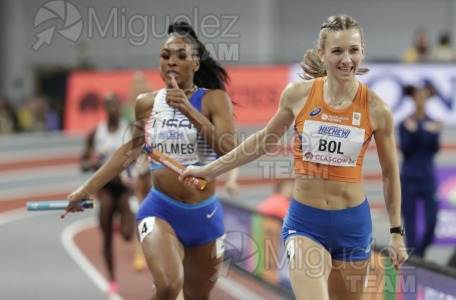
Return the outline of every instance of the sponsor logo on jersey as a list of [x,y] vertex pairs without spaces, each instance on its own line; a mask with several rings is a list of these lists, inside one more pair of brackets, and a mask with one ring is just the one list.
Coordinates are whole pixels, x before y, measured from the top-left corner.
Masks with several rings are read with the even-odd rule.
[[310,112],[309,116],[314,117],[318,115],[323,110],[319,107],[316,108],[315,108]]
[[359,112],[353,112],[352,123],[352,125],[360,125],[361,121],[361,113]]
[[346,117],[344,117],[329,115],[325,113],[323,113],[321,117],[321,119],[325,121],[327,120],[333,122],[342,123],[340,122],[346,121],[350,118]]
[[349,129],[345,129],[334,126],[321,125],[318,130],[318,134],[326,135],[331,136],[342,138],[347,138],[349,135],[351,131]]

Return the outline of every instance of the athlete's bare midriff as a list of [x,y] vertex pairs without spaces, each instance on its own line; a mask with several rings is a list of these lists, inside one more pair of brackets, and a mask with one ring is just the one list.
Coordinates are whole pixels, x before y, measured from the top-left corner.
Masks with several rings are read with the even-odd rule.
[[177,201],[189,204],[193,204],[201,202],[209,198],[215,193],[216,181],[214,180],[208,183],[203,191],[200,191],[195,188],[188,186],[179,181],[175,173],[167,169],[163,168],[154,170],[152,174],[153,178],[153,186],[163,193]]
[[361,183],[357,183],[343,182],[298,174],[296,177],[293,198],[303,204],[313,207],[326,210],[334,210],[343,209],[356,206],[362,203],[366,197]]

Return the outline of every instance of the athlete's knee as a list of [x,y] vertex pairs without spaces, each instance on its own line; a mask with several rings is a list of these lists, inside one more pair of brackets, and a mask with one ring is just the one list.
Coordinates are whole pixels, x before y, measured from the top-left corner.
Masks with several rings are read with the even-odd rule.
[[155,292],[157,299],[176,299],[176,298],[184,285],[184,275],[183,270],[163,270],[159,273],[153,272],[152,276],[154,277]]
[[176,298],[183,287],[183,274],[179,274],[179,272],[169,272],[167,271],[157,276],[154,273],[154,278],[156,278],[155,282],[155,293],[157,299],[176,299]]

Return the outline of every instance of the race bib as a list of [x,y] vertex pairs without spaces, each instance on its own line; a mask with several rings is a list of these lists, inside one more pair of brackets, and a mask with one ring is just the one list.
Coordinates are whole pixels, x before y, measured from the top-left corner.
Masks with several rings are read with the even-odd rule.
[[304,124],[301,144],[303,155],[303,160],[311,162],[335,166],[350,167],[355,167],[360,152],[364,143],[365,130],[361,128],[317,121],[306,120]]

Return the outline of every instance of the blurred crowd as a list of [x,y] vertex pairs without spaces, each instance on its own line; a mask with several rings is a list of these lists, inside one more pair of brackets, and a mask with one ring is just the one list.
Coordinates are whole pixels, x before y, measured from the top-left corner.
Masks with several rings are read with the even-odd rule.
[[48,98],[44,96],[33,96],[29,98],[21,105],[15,107],[10,100],[3,96],[0,96],[0,135],[22,132],[34,132],[55,131],[61,129],[61,112],[59,109],[52,107]]
[[451,33],[448,31],[444,31],[440,33],[435,44],[431,44],[427,29],[421,28],[416,30],[414,35],[412,44],[404,53],[402,57],[402,62],[407,63],[420,63],[424,62],[445,63],[451,63],[456,62],[456,52],[452,44],[451,37]]

